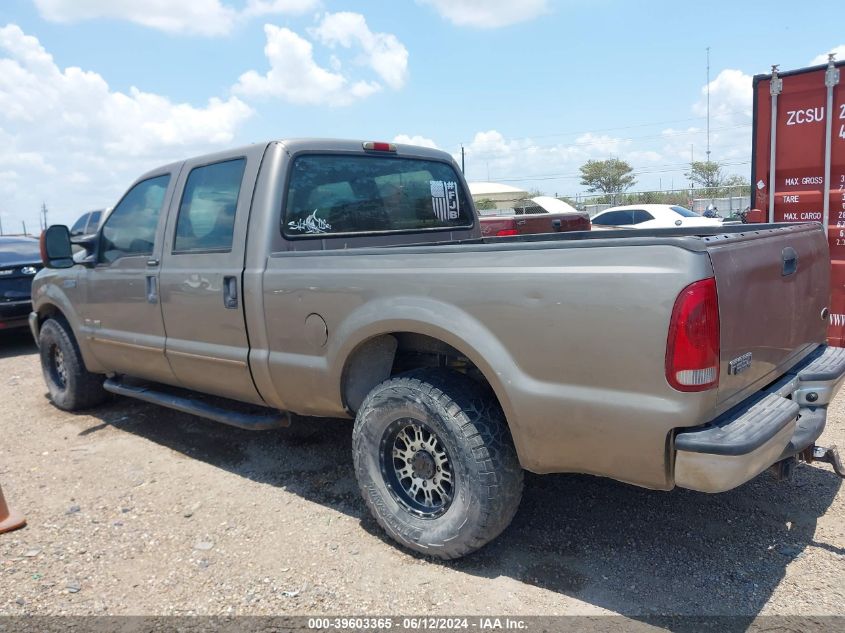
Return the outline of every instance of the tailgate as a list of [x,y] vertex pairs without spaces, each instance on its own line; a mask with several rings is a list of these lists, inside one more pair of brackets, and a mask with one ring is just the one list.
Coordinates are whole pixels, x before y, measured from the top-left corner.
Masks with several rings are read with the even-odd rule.
[[808,351],[825,340],[827,323],[822,317],[822,310],[828,306],[830,269],[828,248],[823,230],[813,223],[793,227],[751,231],[739,238],[713,242],[708,248],[715,275],[718,295],[721,331],[720,376],[718,395],[719,405],[745,396],[744,391],[762,379],[773,380],[786,371]]
[[590,230],[589,216],[570,213],[549,213],[547,214],[527,214],[515,216],[517,231],[521,234],[533,234]]

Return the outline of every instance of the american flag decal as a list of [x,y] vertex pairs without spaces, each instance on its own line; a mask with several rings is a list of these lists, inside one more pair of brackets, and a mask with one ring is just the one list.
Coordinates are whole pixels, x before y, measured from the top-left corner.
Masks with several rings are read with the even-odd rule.
[[458,219],[460,214],[459,199],[457,193],[457,183],[453,181],[441,181],[431,180],[430,184],[433,212],[438,219],[443,222]]

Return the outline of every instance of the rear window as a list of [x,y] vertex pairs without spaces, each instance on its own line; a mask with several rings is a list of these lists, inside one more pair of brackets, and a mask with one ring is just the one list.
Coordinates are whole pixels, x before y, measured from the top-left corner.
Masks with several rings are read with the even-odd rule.
[[680,215],[684,217],[703,217],[697,213],[683,207],[679,206],[671,206],[670,208],[675,212]]
[[644,222],[653,220],[654,218],[651,214],[644,210],[634,210],[632,213],[633,218],[632,223],[635,224],[639,224]]
[[473,216],[459,177],[451,165],[430,160],[374,156],[305,155],[296,158],[291,172],[282,227],[284,235],[290,239],[352,233],[401,232],[472,227]]

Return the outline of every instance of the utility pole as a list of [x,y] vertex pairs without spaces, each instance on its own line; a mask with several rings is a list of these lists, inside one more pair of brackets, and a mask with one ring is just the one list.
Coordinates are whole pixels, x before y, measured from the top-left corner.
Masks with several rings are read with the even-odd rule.
[[707,162],[710,162],[710,156],[711,152],[710,147],[710,48],[709,45],[706,49],[707,57],[707,99],[707,120],[706,124],[707,130],[706,134],[707,138],[707,146],[706,150]]
[[0,235],[1,237],[4,233],[3,234],[2,219],[2,215],[0,215]]
[[27,234],[26,226],[25,221],[22,221],[23,233],[25,237]]
[[48,210],[46,206],[46,203],[42,202],[40,223],[42,230],[46,230],[48,223]]
[[692,143],[690,146],[691,158],[690,171],[690,175],[689,188],[692,189],[694,188],[694,184],[692,178],[693,173],[694,155],[694,146]]
[[465,174],[465,152],[463,144],[461,144],[461,166],[462,174],[466,175]]

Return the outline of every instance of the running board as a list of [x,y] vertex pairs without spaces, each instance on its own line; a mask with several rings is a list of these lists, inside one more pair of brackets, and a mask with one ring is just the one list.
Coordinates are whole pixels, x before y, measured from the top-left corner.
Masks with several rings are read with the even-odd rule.
[[290,414],[273,409],[253,406],[221,398],[212,398],[214,402],[205,401],[203,396],[188,391],[152,383],[127,384],[114,378],[106,379],[103,385],[105,390],[118,395],[133,398],[216,421],[228,425],[247,430],[266,430],[287,427],[291,424]]

